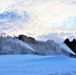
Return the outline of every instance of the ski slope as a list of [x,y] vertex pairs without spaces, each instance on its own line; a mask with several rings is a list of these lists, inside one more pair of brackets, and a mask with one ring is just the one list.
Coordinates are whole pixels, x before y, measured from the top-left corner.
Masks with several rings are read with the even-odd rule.
[[31,55],[27,54],[29,55],[1,55],[0,58],[0,75],[76,75],[76,59],[75,58],[71,58],[67,56],[60,55],[56,56],[41,56],[33,55],[29,54]]

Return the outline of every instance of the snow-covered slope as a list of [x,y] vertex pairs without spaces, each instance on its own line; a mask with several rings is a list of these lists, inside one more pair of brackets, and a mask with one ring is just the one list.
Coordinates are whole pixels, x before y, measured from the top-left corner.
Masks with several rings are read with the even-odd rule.
[[74,58],[68,58],[70,57],[59,55],[61,56],[44,56],[30,55],[8,55],[10,56],[6,55],[7,56],[3,55],[1,56],[0,57],[0,75],[76,75],[76,64],[75,66],[76,62],[76,59]]

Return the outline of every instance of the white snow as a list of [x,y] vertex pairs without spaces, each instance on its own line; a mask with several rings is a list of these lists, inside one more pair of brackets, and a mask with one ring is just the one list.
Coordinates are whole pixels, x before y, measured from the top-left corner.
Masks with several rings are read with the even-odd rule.
[[31,50],[35,52],[35,50],[27,44],[25,42],[26,47]]
[[23,41],[17,40],[20,41],[20,44],[23,45],[29,49],[35,52],[35,50],[26,43],[22,42]]
[[72,53],[74,56],[75,54],[66,44],[62,44],[59,46],[70,53]]
[[24,43],[24,42],[18,39],[10,37],[3,37],[5,38],[0,38],[0,42],[1,40],[0,44],[2,52],[2,53],[6,53],[11,54],[9,53],[13,51],[16,55],[16,53],[20,53],[23,49],[26,53],[31,53],[29,52],[33,53],[32,52],[34,53],[35,51],[31,46],[30,47],[28,43]]
[[71,57],[61,55],[57,56],[44,56],[30,55],[1,55],[0,58],[0,75],[76,75],[76,59],[74,58],[69,58]]
[[18,43],[21,43],[19,44],[35,52],[35,50],[26,43],[23,42],[17,39],[14,39],[15,40],[9,39],[13,42],[14,40]]

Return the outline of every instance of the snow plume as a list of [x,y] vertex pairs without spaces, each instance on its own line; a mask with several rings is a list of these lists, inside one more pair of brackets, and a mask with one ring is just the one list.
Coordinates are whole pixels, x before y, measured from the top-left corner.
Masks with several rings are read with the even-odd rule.
[[68,52],[74,55],[76,54],[66,45],[65,44],[61,44],[61,48],[62,48]]
[[[58,49],[55,47],[57,47],[55,43],[59,44],[57,45],[60,46],[61,50],[63,49],[67,52],[72,54],[75,55],[75,53],[67,46],[63,43],[65,39],[69,37],[70,40],[72,40],[76,37],[69,35],[71,34],[63,33],[54,33],[52,34],[45,35],[43,36],[38,37],[42,39],[40,40],[45,40],[49,39],[50,40],[54,40],[54,43],[53,41],[50,43],[53,43],[53,45],[56,49],[56,50],[60,51],[59,50],[59,47]],[[50,44],[50,46],[51,46],[51,45]]]
[[[60,45],[61,44],[63,43],[66,38],[70,38],[68,39],[73,40],[75,38],[76,38],[75,36],[72,36],[75,34],[74,30],[76,30],[76,29],[70,29],[67,30],[66,28],[62,28],[62,29],[61,33],[59,29],[58,33],[55,33],[57,32],[57,28],[55,28],[51,30],[55,32],[54,33],[49,33],[45,35],[40,36],[39,35],[38,40],[44,40],[42,41],[46,40],[45,41],[49,39],[50,40],[55,40],[53,41]],[[67,31],[70,31],[70,32],[69,34]],[[73,30],[71,31],[69,30]],[[74,26],[74,28],[75,28],[75,27]],[[65,32],[65,33],[64,34],[64,32]]]
[[41,55],[68,55],[72,54],[75,55],[74,51],[73,53],[69,48],[68,49],[66,45],[62,44],[60,44],[60,45],[56,43],[52,40],[49,40],[45,42],[41,41],[42,42],[38,41],[37,42],[36,44],[28,43],[22,41],[16,38],[8,37],[0,37],[0,54],[28,54],[26,53]]
[[35,52],[35,50],[27,44],[15,38],[7,37],[1,38],[0,36],[0,48],[1,46],[0,50],[0,54],[20,54],[33,53]]

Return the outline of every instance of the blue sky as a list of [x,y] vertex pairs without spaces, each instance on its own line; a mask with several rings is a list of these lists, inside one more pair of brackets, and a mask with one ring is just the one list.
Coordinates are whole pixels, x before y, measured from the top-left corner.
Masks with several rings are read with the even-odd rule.
[[[66,35],[70,33],[70,34],[74,34],[72,35],[74,36],[76,32],[75,25],[76,27],[76,0],[6,0],[8,1],[4,0],[0,0],[0,27],[1,33],[4,32],[5,32],[11,35],[17,35],[22,33],[28,35],[30,35],[36,37],[47,35],[52,33],[57,34],[55,33],[59,34],[63,34],[62,33],[66,34]],[[69,31],[70,29],[70,32]]]
[[22,13],[24,14],[19,14],[16,12],[8,12],[10,11],[2,13],[0,15],[0,24],[6,25],[7,21],[8,23],[15,22],[20,20],[27,21],[29,17],[29,15],[27,13],[27,12]]

